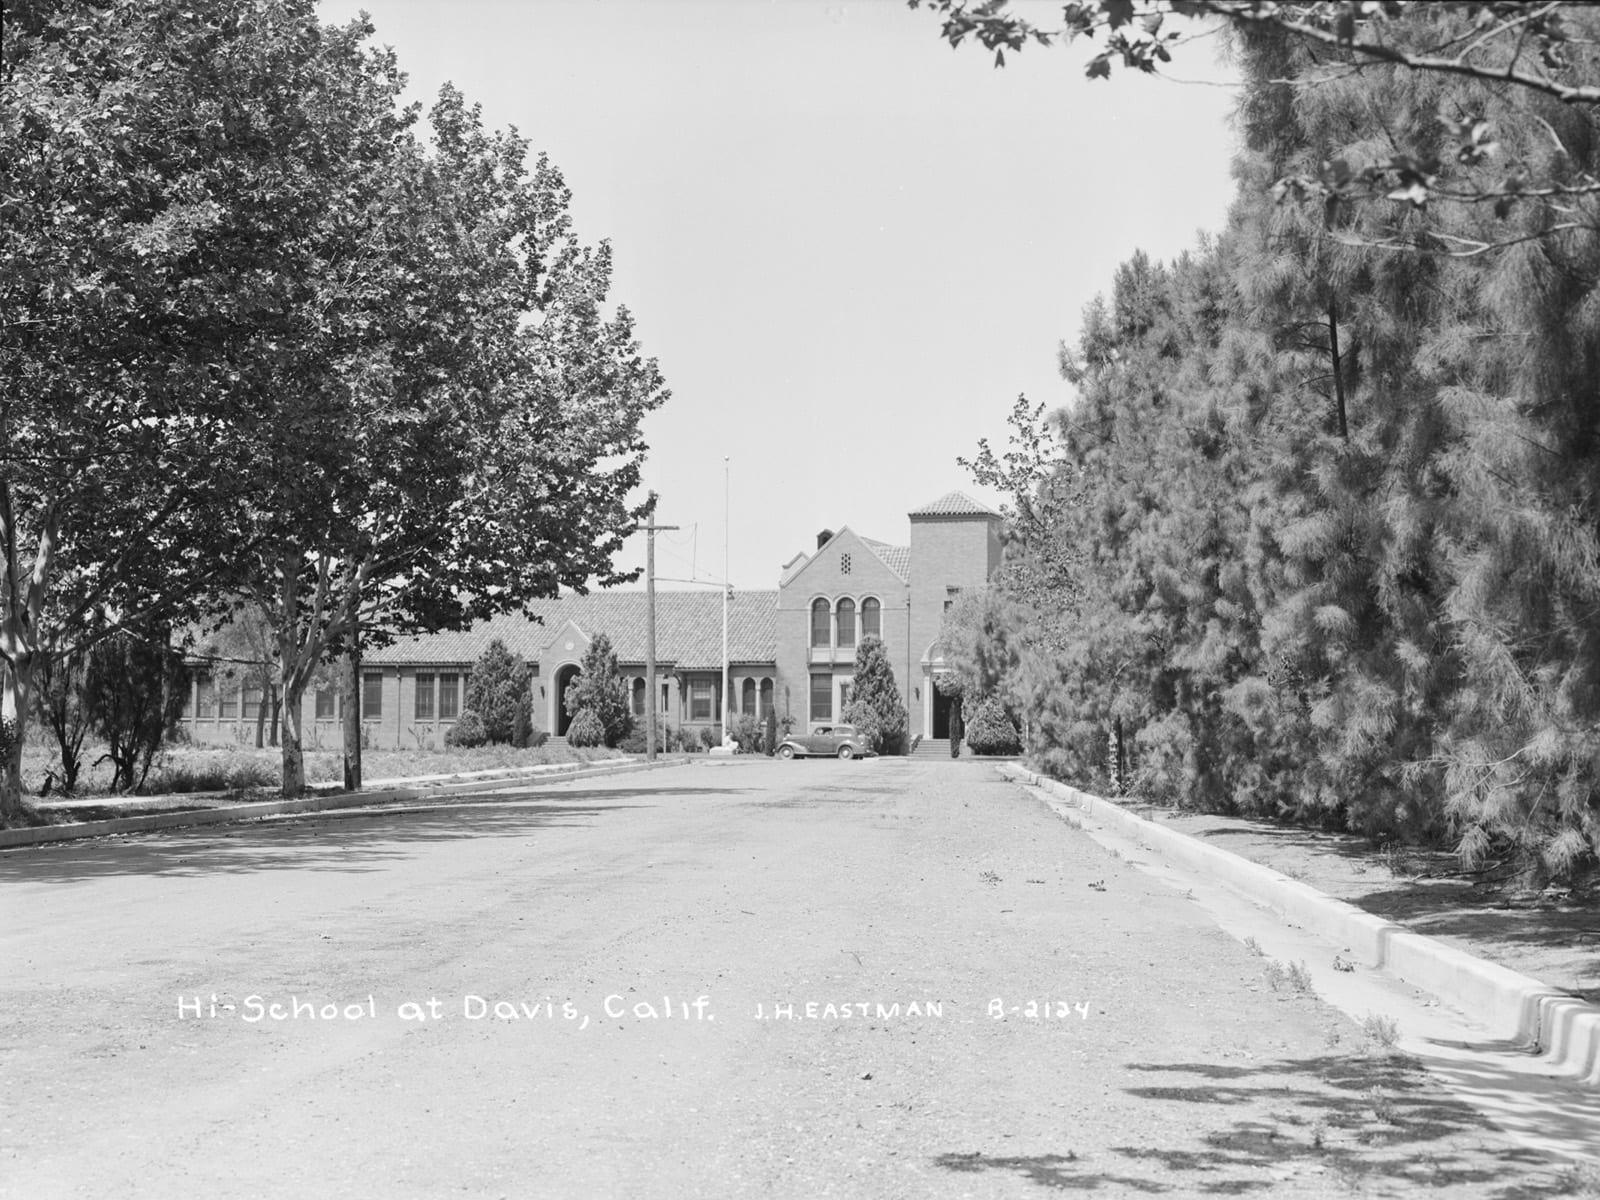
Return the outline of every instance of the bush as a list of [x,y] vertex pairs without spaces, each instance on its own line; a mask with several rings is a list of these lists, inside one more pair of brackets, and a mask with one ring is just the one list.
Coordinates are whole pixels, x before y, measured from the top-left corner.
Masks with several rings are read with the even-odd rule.
[[606,634],[596,634],[584,654],[577,677],[569,684],[562,698],[567,712],[575,718],[584,710],[590,711],[601,725],[604,745],[616,747],[631,731],[633,719],[631,711],[628,681],[620,675],[616,655]]
[[720,725],[702,727],[699,731],[699,740],[704,749],[708,751],[712,748],[721,744],[722,738]]
[[732,729],[732,735],[740,753],[749,754],[759,753],[761,748],[762,728],[760,720],[753,713],[743,713],[735,718]]
[[465,748],[473,748],[486,744],[489,740],[484,721],[475,710],[466,709],[461,712],[455,725],[445,736],[445,745]]
[[[524,703],[528,704],[531,719],[531,701],[529,697],[529,668],[519,656],[512,655],[501,640],[494,638],[474,665],[466,685],[462,707],[477,713],[484,731],[484,741],[497,744],[516,744],[516,719]],[[480,745],[484,742],[460,744]]]
[[862,639],[857,651],[854,666],[853,699],[841,715],[845,721],[855,726],[879,754],[900,755],[905,754],[908,732],[908,716],[881,639],[868,635]]
[[280,786],[280,773],[276,765],[256,758],[229,755],[215,760],[160,767],[151,775],[148,791],[156,795],[204,792],[239,792],[274,789]]
[[567,741],[570,746],[577,748],[604,746],[606,741],[606,731],[598,716],[589,709],[580,709],[572,721],[567,734]]
[[[531,695],[525,690],[517,701],[512,726],[512,745],[519,749],[542,744],[545,736],[542,731],[538,731],[534,727]],[[536,732],[539,736],[539,741],[534,740]]]
[[763,729],[763,752],[769,756],[774,755],[778,740],[778,725],[775,708],[768,707]]
[[979,703],[976,710],[966,719],[965,740],[974,755],[1013,755],[1021,752],[1020,738],[1015,726],[1007,715],[998,698],[992,696]]
[[91,729],[108,744],[104,758],[114,763],[113,791],[131,791],[144,784],[153,758],[162,741],[177,725],[188,697],[191,676],[181,654],[171,647],[167,629],[152,627],[115,633],[91,647],[83,679],[82,703]]

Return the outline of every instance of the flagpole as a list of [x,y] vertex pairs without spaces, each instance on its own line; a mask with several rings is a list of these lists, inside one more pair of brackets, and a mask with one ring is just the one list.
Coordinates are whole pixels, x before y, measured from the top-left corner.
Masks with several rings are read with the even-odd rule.
[[724,573],[723,586],[722,641],[723,676],[722,681],[723,709],[723,745],[727,744],[732,735],[731,724],[730,668],[728,650],[729,598],[732,586],[728,571],[729,563],[729,457],[724,455],[725,477]]

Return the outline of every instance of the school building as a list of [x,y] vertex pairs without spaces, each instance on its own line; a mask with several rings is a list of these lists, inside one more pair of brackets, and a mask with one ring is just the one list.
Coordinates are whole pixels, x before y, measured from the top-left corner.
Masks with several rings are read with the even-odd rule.
[[[943,616],[963,590],[983,587],[999,565],[1001,517],[965,495],[954,491],[909,513],[909,539],[904,545],[877,541],[845,527],[818,533],[814,550],[797,554],[781,568],[775,590],[732,592],[728,621],[729,688],[733,711],[763,717],[771,707],[801,731],[837,721],[849,699],[857,645],[866,635],[880,636],[905,698],[912,736],[948,737],[949,704],[932,683],[945,667],[938,648]],[[656,591],[656,697],[646,698],[647,596],[642,588],[563,596],[531,605],[536,621],[518,613],[496,617],[464,631],[423,635],[370,651],[363,660],[362,719],[369,745],[382,748],[439,748],[460,713],[467,675],[494,638],[529,663],[535,723],[554,734],[564,735],[570,720],[560,700],[593,636],[604,633],[612,643],[641,719],[652,700],[666,725],[692,733],[721,724],[723,676],[721,592]],[[198,674],[182,725],[198,743],[253,743],[262,698],[258,689],[222,687],[204,672]],[[339,701],[330,688],[306,696],[303,726],[307,748],[341,744]]]

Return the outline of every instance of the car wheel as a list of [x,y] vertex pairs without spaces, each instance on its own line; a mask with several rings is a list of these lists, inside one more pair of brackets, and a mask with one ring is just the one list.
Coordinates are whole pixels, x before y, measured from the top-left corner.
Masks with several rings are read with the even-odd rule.
[[785,745],[778,747],[777,754],[778,757],[784,759],[793,759],[795,756],[795,751],[792,746]]
[[838,751],[838,757],[842,760],[848,760],[854,757],[854,752],[851,746],[847,745],[842,745]]

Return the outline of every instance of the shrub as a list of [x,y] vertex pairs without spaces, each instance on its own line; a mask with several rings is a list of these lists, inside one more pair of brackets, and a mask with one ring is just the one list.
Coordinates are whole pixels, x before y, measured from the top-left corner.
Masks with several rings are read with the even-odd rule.
[[589,710],[601,724],[604,745],[616,746],[632,729],[632,718],[627,681],[620,674],[615,653],[608,636],[596,633],[580,663],[580,673],[568,686],[562,698],[567,712],[576,718],[582,710]]
[[113,791],[130,791],[143,785],[153,758],[166,735],[176,726],[188,697],[190,674],[181,654],[171,647],[166,629],[151,629],[115,633],[91,648],[83,680],[83,704],[92,730],[108,744],[106,756],[114,765]]
[[762,727],[758,718],[753,713],[745,713],[736,716],[732,729],[732,735],[738,747],[739,753],[752,754],[758,753],[761,747]]
[[842,714],[845,721],[855,726],[878,753],[889,755],[905,754],[908,729],[908,716],[881,639],[870,635],[862,639],[857,649],[854,667],[853,698]]
[[778,740],[778,725],[775,708],[768,707],[763,732],[763,750],[769,756],[774,755]]
[[475,710],[468,708],[461,712],[455,725],[447,734],[445,738],[446,745],[467,748],[472,748],[486,744],[489,740],[483,719]]
[[567,733],[568,745],[579,748],[604,746],[606,741],[606,731],[598,716],[589,709],[580,709],[573,719]]
[[1020,738],[1015,727],[998,698],[992,696],[982,700],[966,720],[965,740],[974,755],[1012,755],[1020,752]]
[[722,740],[720,725],[702,727],[699,731],[699,740],[704,749],[709,750],[715,746],[720,745]]
[[468,678],[462,705],[478,714],[484,731],[484,741],[499,744],[516,744],[516,718],[525,700],[531,706],[529,695],[529,669],[520,656],[513,656],[500,639],[493,639],[475,664]]
[[539,741],[533,741],[536,731],[534,727],[531,696],[525,688],[516,705],[512,728],[512,745],[517,748],[526,748],[542,744],[544,736],[539,730]]

